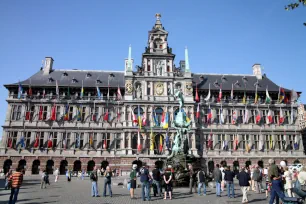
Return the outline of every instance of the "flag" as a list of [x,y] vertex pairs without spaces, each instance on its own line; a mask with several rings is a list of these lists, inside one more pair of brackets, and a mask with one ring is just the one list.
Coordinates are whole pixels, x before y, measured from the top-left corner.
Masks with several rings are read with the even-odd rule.
[[135,115],[133,109],[132,111],[132,118],[134,126],[136,126],[138,124],[138,120]]
[[58,99],[59,97],[59,89],[57,79],[56,81],[56,95]]
[[295,135],[294,144],[294,149],[297,150],[299,149],[299,140],[298,135]]
[[146,112],[143,114],[142,121],[142,125],[145,126],[146,126],[147,121],[146,116],[147,113]]
[[268,124],[272,124],[273,122],[273,115],[272,110],[269,109],[267,117],[268,120],[267,121]]
[[150,150],[153,151],[154,151],[154,139],[152,127],[151,125],[150,141]]
[[159,152],[162,153],[163,149],[163,139],[161,135],[158,137],[160,137],[159,146]]
[[98,86],[96,86],[97,94],[99,100],[101,100],[102,99],[100,89]]
[[235,125],[237,121],[237,116],[238,112],[237,114],[237,109],[235,109],[232,114],[232,124]]
[[122,100],[121,89],[120,91],[119,85],[118,83],[117,96],[117,100]]
[[[30,111],[28,110],[26,111],[25,120],[30,120]],[[26,108],[29,109],[29,107]]]
[[23,93],[23,89],[20,82],[19,81],[18,92],[18,99],[20,99]]
[[196,90],[195,101],[198,103],[200,100],[198,93],[198,89],[196,84]]
[[222,125],[224,122],[224,118],[222,106],[221,107],[219,111],[220,111],[220,124]]
[[51,110],[51,115],[50,120],[55,121],[56,119],[56,105],[54,104]]
[[89,142],[90,147],[92,147],[93,143],[93,135],[91,134],[90,133]]
[[208,137],[207,148],[210,149],[211,149],[213,145],[212,136],[213,136],[212,133],[211,131]]
[[75,148],[80,148],[80,136],[77,132],[76,134],[76,137]]
[[262,152],[264,151],[264,147],[263,136],[262,135],[258,136],[260,137],[259,140],[259,151],[263,151]]
[[249,120],[249,109],[248,111],[247,107],[245,107],[244,117],[243,122],[245,124],[247,124]]
[[64,120],[67,121],[69,120],[69,104],[67,103],[65,107],[65,109]]
[[81,107],[78,107],[77,110],[77,121],[81,121],[82,117],[81,119]]
[[38,118],[39,120],[43,120],[43,106],[40,106],[39,110],[39,114]]
[[280,107],[279,118],[279,125],[283,124],[284,122],[284,118],[285,120],[284,115],[282,110]]
[[239,143],[238,136],[237,134],[235,137],[234,135],[234,150],[238,150]]
[[138,104],[138,125],[140,130],[142,127],[142,121],[141,116],[140,107]]
[[168,129],[169,123],[168,125],[169,115],[167,111],[165,114],[165,120],[163,126],[164,129]]
[[156,126],[154,127],[159,126],[159,124],[156,114],[155,110],[154,109],[154,113],[153,117],[155,125]]
[[70,98],[70,87],[68,85],[67,92],[67,97]]
[[168,133],[166,133],[166,142],[165,140],[166,144],[166,147],[169,151],[170,147],[170,139],[168,135]]
[[162,115],[161,123],[161,127],[163,127],[165,123],[165,112],[163,112]]
[[207,101],[209,101],[211,96],[210,87],[210,83],[209,85],[209,89],[208,94],[204,100]]
[[106,134],[104,138],[103,149],[107,149],[107,145]]
[[212,111],[210,107],[209,108],[207,112],[207,122],[209,125],[212,121],[211,122],[212,118]]
[[82,85],[80,94],[80,98],[83,98],[84,97],[84,93],[83,80],[82,81]]
[[39,135],[36,135],[35,143],[34,144],[34,148],[38,148],[39,144]]
[[244,95],[242,101],[243,104],[246,104],[246,90],[244,90]]
[[53,139],[52,133],[50,133],[48,140],[47,146],[48,148],[52,148],[53,144],[52,138]]
[[43,89],[43,90],[43,95],[42,93],[43,97],[44,99],[46,94],[45,89]]
[[7,147],[12,148],[13,146],[13,141],[11,137],[9,137],[7,143]]
[[24,148],[25,147],[25,143],[24,139],[25,141],[24,136],[23,134],[20,138],[19,142],[16,144],[16,147],[17,149],[20,144],[21,148]]
[[219,93],[217,101],[220,102],[222,101],[222,85],[221,83]]
[[261,120],[261,114],[259,110],[257,110],[256,120],[256,124],[259,124]]
[[109,114],[108,109],[107,109],[105,114],[103,118],[104,121],[108,121],[109,119]]
[[257,91],[258,87],[258,81],[256,84],[255,98],[254,103],[257,104],[258,102],[258,95]]
[[200,117],[200,113],[199,102],[198,104],[196,114],[196,118],[199,119]]
[[284,103],[285,96],[285,92],[283,87],[282,89],[280,86],[279,91],[279,101],[278,99],[279,103]]
[[269,147],[272,151],[274,147],[273,141],[273,137],[274,136],[270,135]]
[[265,102],[266,104],[270,104],[271,102],[272,101],[270,95],[269,97],[268,89],[266,89],[266,98]]
[[32,89],[31,84],[29,86],[28,95],[31,96],[33,95],[33,93]]
[[232,83],[231,95],[230,96],[232,101],[234,98],[233,85]]
[[67,142],[67,138],[66,134],[63,138],[63,148],[66,149],[67,147],[66,148]]
[[138,133],[137,144],[137,148],[138,152],[141,152],[142,148],[140,137],[140,132],[138,128]]

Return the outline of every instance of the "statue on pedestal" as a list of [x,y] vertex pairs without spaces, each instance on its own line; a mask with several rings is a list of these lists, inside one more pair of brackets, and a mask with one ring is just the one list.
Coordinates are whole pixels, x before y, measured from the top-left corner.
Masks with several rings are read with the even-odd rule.
[[138,85],[136,89],[136,97],[137,99],[141,99],[142,97],[142,90],[140,85]]

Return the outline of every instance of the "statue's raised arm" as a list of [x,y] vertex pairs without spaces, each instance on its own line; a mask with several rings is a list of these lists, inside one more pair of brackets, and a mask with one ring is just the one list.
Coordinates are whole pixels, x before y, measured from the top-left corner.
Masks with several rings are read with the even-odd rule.
[[180,105],[179,109],[180,107],[180,111],[181,111],[184,105],[184,100],[183,93],[180,91],[182,90],[176,89],[174,91],[174,95],[178,100]]

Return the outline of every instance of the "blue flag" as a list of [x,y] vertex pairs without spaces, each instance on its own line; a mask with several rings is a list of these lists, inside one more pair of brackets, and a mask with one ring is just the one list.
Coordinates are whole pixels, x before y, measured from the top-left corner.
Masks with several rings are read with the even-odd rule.
[[20,82],[19,81],[18,94],[18,99],[20,99],[23,92],[23,89]]
[[76,137],[75,148],[80,148],[80,136],[77,132],[76,134]]
[[170,148],[170,139],[167,133],[166,134],[166,146],[169,151]]
[[20,140],[19,141],[16,145],[16,147],[17,149],[20,144],[22,149],[23,147],[24,149],[25,145],[24,136],[21,136]]

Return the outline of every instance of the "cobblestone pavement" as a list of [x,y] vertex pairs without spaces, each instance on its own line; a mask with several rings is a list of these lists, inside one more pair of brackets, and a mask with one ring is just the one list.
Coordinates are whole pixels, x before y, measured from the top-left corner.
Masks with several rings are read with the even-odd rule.
[[[161,198],[152,197],[152,202],[144,202],[141,198],[141,188],[136,189],[136,199],[131,200],[127,189],[121,186],[113,185],[113,197],[102,197],[92,198],[90,192],[91,184],[88,178],[82,181],[75,178],[74,177],[70,183],[67,182],[65,177],[61,176],[58,183],[54,183],[54,177],[50,175],[50,183],[52,184],[45,189],[40,189],[40,177],[36,176],[32,176],[28,177],[25,177],[24,183],[21,189],[18,198],[18,203],[23,204],[45,204],[49,203],[51,204],[55,203],[68,204],[105,204],[114,203],[125,204],[148,203],[166,203],[184,204],[188,203],[197,204],[210,203],[234,204],[241,203],[241,193],[237,184],[235,187],[237,197],[233,199],[227,198],[225,191],[220,199],[215,196],[215,190],[208,188],[208,196],[199,196],[196,194],[188,194],[188,188],[174,188],[174,193],[173,200],[164,200]],[[269,203],[265,198],[265,194],[257,194],[251,191],[249,197],[250,203],[263,204]],[[0,185],[1,188],[0,193],[0,204],[7,203],[10,191],[3,190],[4,180],[1,178]],[[103,179],[101,178],[98,183],[99,187],[99,195],[102,195],[103,185]],[[123,179],[121,178],[113,178],[113,184],[117,183]]]

